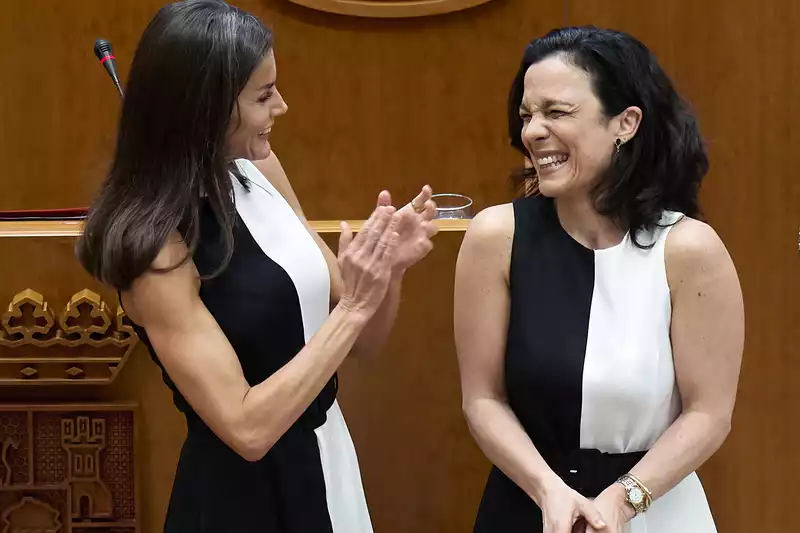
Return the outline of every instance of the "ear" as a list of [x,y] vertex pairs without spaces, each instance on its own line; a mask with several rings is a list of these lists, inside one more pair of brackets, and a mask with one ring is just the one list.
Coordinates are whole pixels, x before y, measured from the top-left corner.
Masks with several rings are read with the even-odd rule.
[[623,142],[627,142],[635,136],[642,119],[642,112],[640,108],[635,106],[632,106],[627,108],[621,113],[615,117],[616,127],[616,137],[621,139]]

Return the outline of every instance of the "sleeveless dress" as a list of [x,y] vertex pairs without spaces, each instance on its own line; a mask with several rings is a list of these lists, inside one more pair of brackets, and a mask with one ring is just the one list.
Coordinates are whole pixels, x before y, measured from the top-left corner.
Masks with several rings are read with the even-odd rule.
[[[173,391],[175,404],[186,416],[188,433],[179,458],[164,531],[170,533],[373,533],[355,450],[336,398],[337,380],[335,375],[313,403],[262,459],[251,463],[238,455],[213,433],[187,403],[164,370],[142,327],[134,327],[163,373],[164,380]],[[228,267],[216,278],[201,281],[200,296],[235,350],[249,385],[259,384],[286,364],[301,350],[329,315],[330,275],[321,250],[287,202],[251,162],[242,159],[235,164],[250,183],[249,191],[232,175],[237,213],[234,252]],[[217,237],[220,231],[208,204],[203,205],[201,220],[201,242],[193,258],[201,275],[213,272],[224,256]]]
[[[616,246],[599,250],[588,249],[572,238],[560,224],[553,199],[538,195],[513,202],[515,226],[510,265],[510,312],[505,365],[505,381],[509,405],[547,463],[567,484],[586,497],[593,498],[631,469],[681,413],[670,339],[671,301],[664,260],[664,243],[673,224],[683,215],[667,211],[653,232],[638,234],[638,243],[653,246],[640,250],[628,235]],[[664,496],[654,501],[647,513],[634,518],[625,528],[625,533],[717,533],[700,479],[693,472]],[[491,470],[476,519],[474,533],[530,533],[543,530],[541,511],[517,485],[495,467]]]

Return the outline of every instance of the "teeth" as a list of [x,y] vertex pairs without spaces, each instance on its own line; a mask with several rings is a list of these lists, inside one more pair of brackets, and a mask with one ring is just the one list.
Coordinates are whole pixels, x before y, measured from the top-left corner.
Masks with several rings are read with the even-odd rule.
[[568,155],[564,154],[558,154],[560,155],[549,156],[542,158],[537,159],[537,162],[540,167],[554,164],[563,162],[568,159]]

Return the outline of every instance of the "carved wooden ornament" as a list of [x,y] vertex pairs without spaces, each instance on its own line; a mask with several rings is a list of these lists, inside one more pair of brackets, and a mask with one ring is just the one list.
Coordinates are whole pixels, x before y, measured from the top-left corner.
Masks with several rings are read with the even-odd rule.
[[41,294],[31,289],[27,289],[15,295],[0,321],[0,385],[16,385],[107,384],[113,381],[129,356],[138,339],[120,306],[113,316],[98,294],[86,288],[73,295],[60,314],[55,315]]
[[293,3],[317,10],[346,15],[377,18],[402,18],[427,16],[459,11],[486,3],[491,0],[350,0],[289,0]]
[[140,533],[136,478],[138,464],[135,459],[136,406],[127,404],[100,404],[14,405],[2,404],[0,410],[0,533]]

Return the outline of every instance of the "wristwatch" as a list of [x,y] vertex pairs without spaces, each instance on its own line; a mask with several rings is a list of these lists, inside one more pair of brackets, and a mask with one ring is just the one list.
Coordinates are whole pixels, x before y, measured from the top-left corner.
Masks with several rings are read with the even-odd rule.
[[624,486],[626,493],[626,500],[634,509],[637,516],[646,512],[652,501],[652,494],[636,477],[631,474],[625,474],[616,481]]

